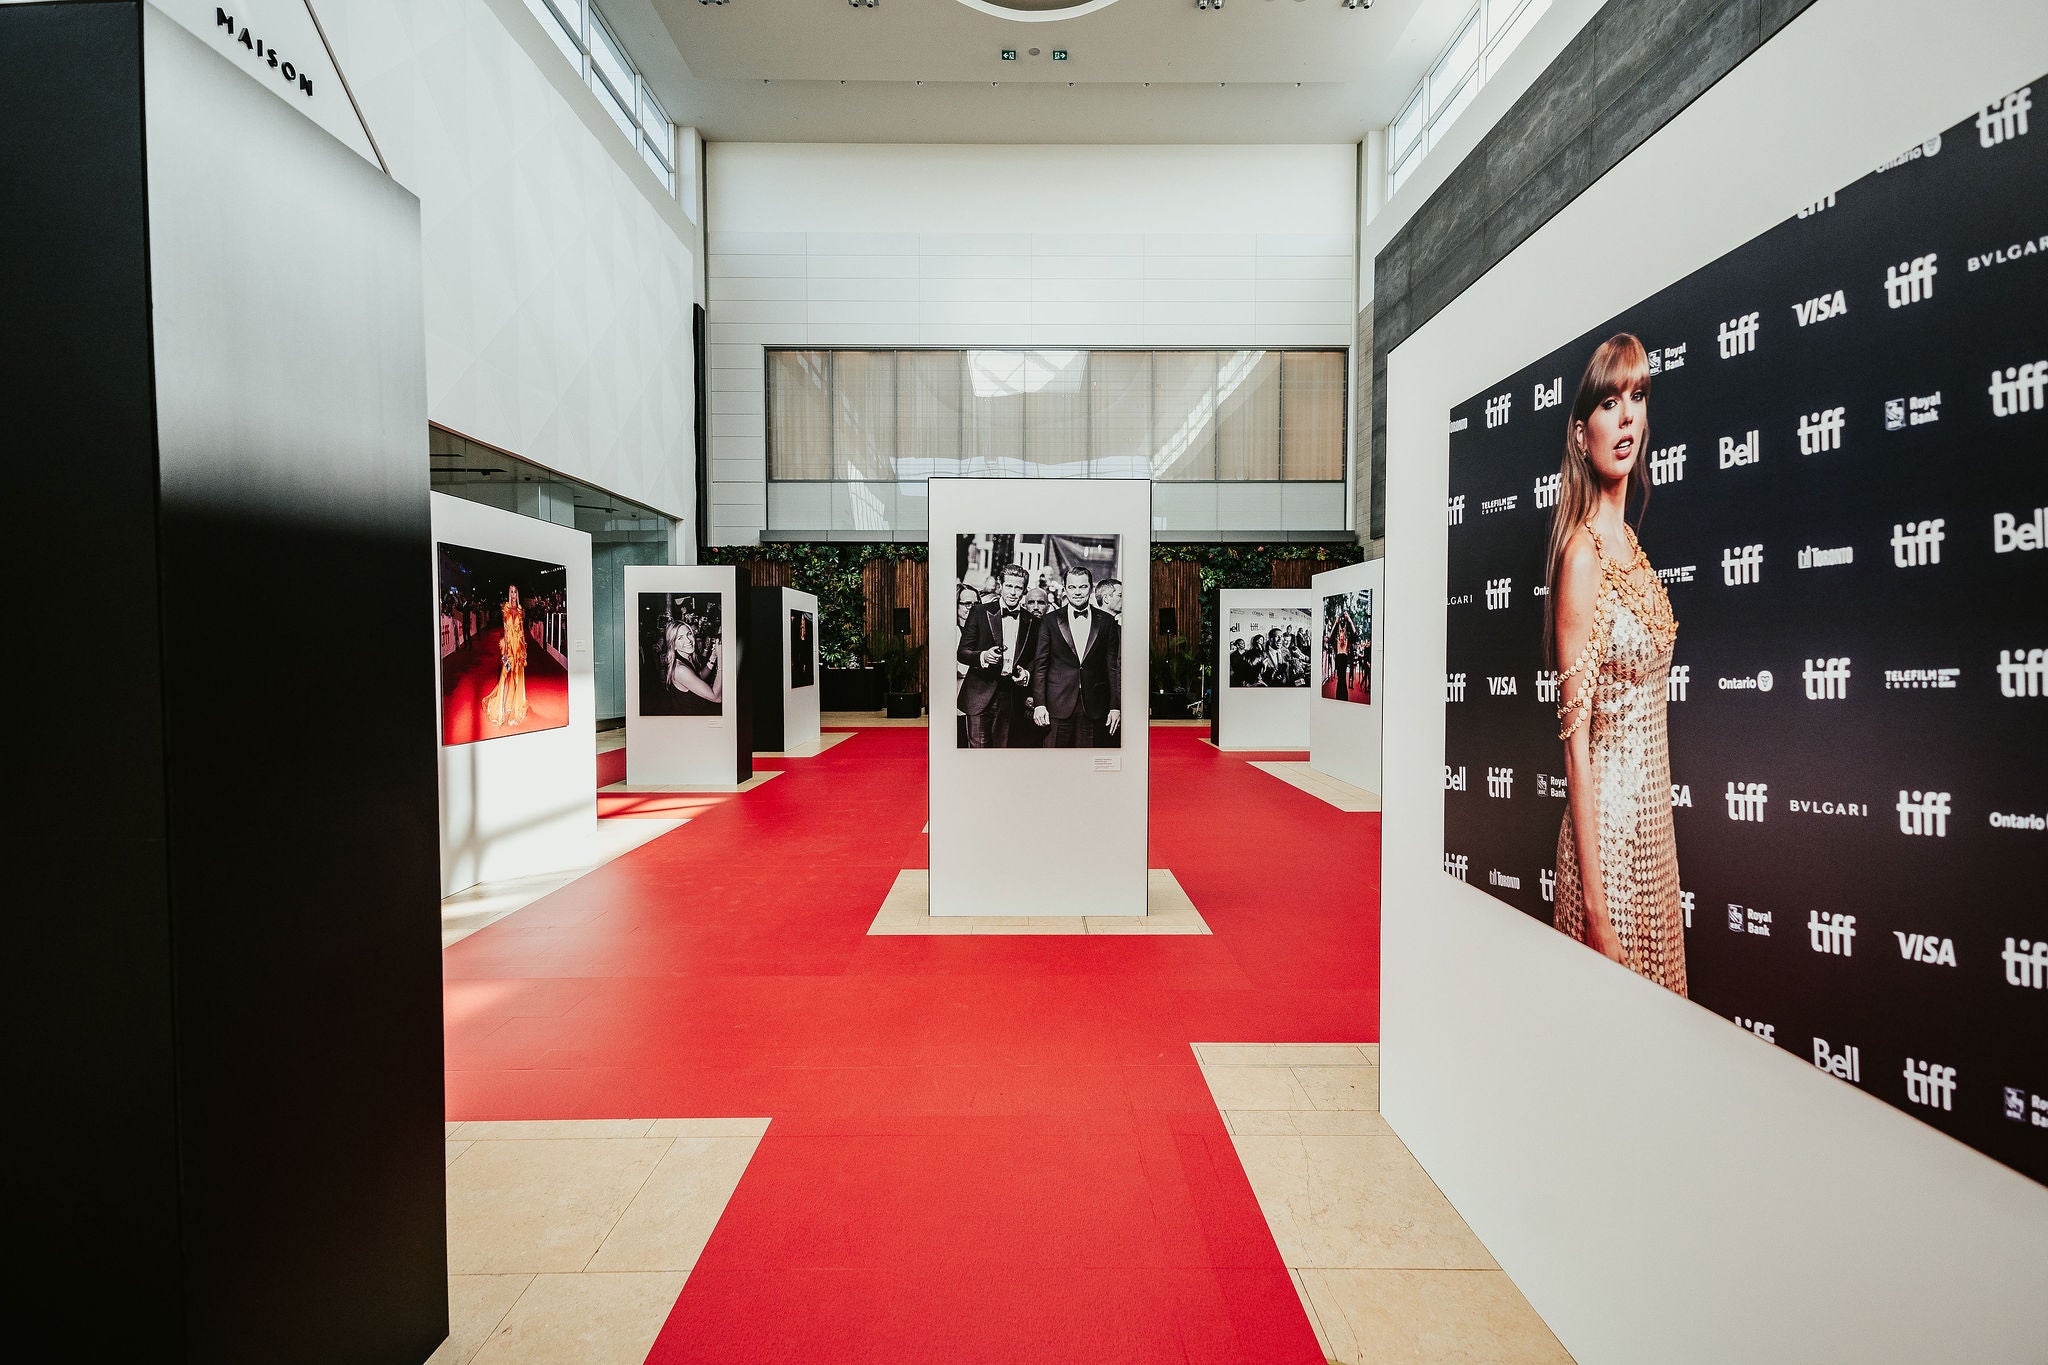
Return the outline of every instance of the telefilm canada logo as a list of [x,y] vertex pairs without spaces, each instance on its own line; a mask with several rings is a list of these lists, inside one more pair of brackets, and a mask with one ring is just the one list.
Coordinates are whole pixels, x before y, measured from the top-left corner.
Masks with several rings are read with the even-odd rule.
[[1517,510],[1519,495],[1512,494],[1481,501],[1481,517]]
[[1884,670],[1885,690],[1954,690],[1958,688],[1961,669],[1957,667],[1936,667],[1932,668],[1904,668]]

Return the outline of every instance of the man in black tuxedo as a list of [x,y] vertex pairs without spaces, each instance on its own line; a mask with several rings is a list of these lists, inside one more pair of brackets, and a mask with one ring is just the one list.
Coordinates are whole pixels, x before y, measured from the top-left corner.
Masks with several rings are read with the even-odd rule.
[[1040,623],[1033,664],[1030,669],[1034,724],[1048,732],[1047,747],[1120,747],[1121,651],[1120,627],[1113,615],[1091,605],[1092,576],[1086,568],[1076,566],[1066,571],[1062,605]]
[[957,660],[968,669],[959,687],[959,706],[966,716],[967,748],[1010,748],[1014,731],[1022,725],[1018,712],[1033,674],[1026,663],[1035,645],[1035,621],[1020,608],[1028,577],[1023,567],[1013,564],[1003,569],[996,601],[974,606],[962,628]]

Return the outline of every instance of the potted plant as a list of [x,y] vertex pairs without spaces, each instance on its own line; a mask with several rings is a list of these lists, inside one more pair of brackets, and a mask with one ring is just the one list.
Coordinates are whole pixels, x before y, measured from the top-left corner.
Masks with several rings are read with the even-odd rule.
[[1151,715],[1163,719],[1185,719],[1191,714],[1190,702],[1200,699],[1192,694],[1197,685],[1198,666],[1191,643],[1184,635],[1176,634],[1154,642],[1151,653]]
[[920,687],[925,650],[924,645],[911,645],[907,637],[879,631],[867,641],[870,660],[882,671],[885,688],[885,713],[890,718],[915,719],[923,713],[923,700]]

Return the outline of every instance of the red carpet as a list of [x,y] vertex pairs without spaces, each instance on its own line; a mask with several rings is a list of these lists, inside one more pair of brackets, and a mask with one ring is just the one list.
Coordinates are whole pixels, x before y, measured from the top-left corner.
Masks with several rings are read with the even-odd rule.
[[1213,930],[1213,937],[866,937],[865,932],[899,868],[925,866],[925,731],[874,728],[743,796],[723,798],[688,824],[459,943],[446,953],[450,1119],[769,1115],[772,1125],[649,1358],[666,1363],[1257,1362],[1314,1365],[1315,1340],[1188,1046],[1192,1041],[1369,1041],[1377,1038],[1379,817],[1343,814],[1174,728],[1153,731],[1152,866],[1173,870]]
[[569,723],[568,682],[566,670],[538,643],[529,642],[525,681],[529,713],[516,725],[492,726],[483,714],[483,700],[497,685],[501,669],[500,650],[501,629],[494,628],[480,633],[442,661],[442,718],[444,744],[462,744],[562,727]]

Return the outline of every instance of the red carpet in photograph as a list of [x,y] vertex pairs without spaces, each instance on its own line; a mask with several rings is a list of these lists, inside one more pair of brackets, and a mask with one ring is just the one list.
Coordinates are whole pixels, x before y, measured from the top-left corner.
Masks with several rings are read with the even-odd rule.
[[752,792],[711,803],[683,826],[455,945],[445,954],[449,1119],[766,1116],[773,1122],[648,1358],[669,1363],[942,1365],[1317,1364],[1316,1342],[1188,1044],[1198,1041],[1375,1041],[1378,1005],[1379,816],[1345,814],[1203,743],[1193,727],[1154,730],[1150,865],[1174,871],[1214,936],[866,936],[899,869],[926,866],[924,730],[876,728],[809,760],[765,760],[785,773]]
[[492,726],[484,717],[484,698],[498,685],[502,627],[482,631],[442,661],[443,744],[454,745],[563,727],[568,723],[568,677],[565,669],[541,644],[529,640],[525,683],[528,715],[517,725]]
[[1322,680],[1320,695],[1326,699],[1349,701],[1358,704],[1370,704],[1370,660],[1368,656],[1355,663],[1350,671],[1348,682],[1341,697],[1337,675],[1333,672]]

